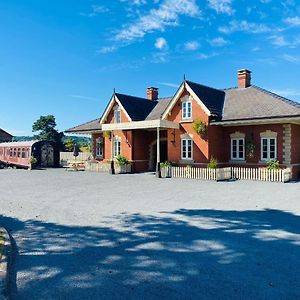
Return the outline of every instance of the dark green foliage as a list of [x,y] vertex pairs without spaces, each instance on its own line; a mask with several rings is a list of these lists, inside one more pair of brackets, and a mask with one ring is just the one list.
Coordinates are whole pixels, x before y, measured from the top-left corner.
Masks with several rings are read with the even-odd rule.
[[55,117],[52,115],[48,115],[46,116],[42,116],[33,124],[32,129],[33,132],[40,132],[32,138],[35,138],[33,139],[44,140],[55,141],[58,145],[60,149],[61,150],[65,149],[62,140],[63,136],[64,138],[64,134],[63,132],[59,132],[55,129],[56,125]]

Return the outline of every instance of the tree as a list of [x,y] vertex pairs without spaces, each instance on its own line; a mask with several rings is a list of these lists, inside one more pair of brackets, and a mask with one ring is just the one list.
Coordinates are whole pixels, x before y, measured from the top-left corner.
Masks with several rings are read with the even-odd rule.
[[70,138],[66,139],[65,139],[63,143],[64,143],[64,145],[65,151],[70,152],[72,152],[74,148],[74,140]]
[[56,121],[54,116],[52,115],[48,115],[46,116],[42,116],[35,122],[34,123],[32,127],[32,131],[35,132],[39,131],[38,135],[34,135],[34,138],[40,140],[47,140],[54,141],[58,144],[60,149],[62,150],[63,148],[62,138],[64,137],[64,133],[63,132],[59,132],[55,129],[56,125]]

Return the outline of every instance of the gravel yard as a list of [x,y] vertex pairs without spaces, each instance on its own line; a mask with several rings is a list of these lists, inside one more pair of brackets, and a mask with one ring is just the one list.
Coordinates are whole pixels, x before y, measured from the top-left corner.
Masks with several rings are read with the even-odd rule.
[[300,183],[230,182],[213,182],[173,179],[157,179],[150,174],[112,176],[108,174],[81,172],[69,172],[59,169],[47,170],[0,170],[0,224],[6,226],[12,236],[15,250],[15,257],[11,271],[11,289],[12,299],[145,299],[300,299]]

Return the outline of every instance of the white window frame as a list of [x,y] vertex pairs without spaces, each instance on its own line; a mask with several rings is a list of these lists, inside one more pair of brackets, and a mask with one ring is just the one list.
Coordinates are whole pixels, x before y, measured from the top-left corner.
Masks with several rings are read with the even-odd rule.
[[114,158],[121,154],[121,142],[120,140],[115,138],[113,141],[113,156]]
[[[184,138],[182,139],[181,140],[181,159],[184,160],[193,160],[193,140],[189,138]],[[190,145],[191,149],[190,154],[191,152],[190,158],[188,155],[189,151],[188,150],[189,144],[188,146],[189,141],[192,144]],[[184,150],[183,152],[184,143],[186,148],[185,152],[185,156],[184,154]]]
[[[245,138],[240,138],[234,137],[236,138],[231,138],[231,160],[240,161],[244,161],[245,159]],[[236,142],[236,148],[237,146],[236,152],[237,156],[235,158],[233,155],[233,144],[235,140]],[[243,152],[242,157],[240,157],[240,153],[239,149],[240,145],[240,141],[242,141],[243,145]]]
[[[276,160],[277,160],[277,137],[261,137],[261,161]],[[267,140],[267,158],[264,158],[263,155],[263,140]],[[270,141],[273,140],[275,141],[274,145],[275,147],[274,152],[274,158],[271,158],[270,155],[271,154],[270,147],[271,149]]]
[[[192,101],[190,100],[183,100],[182,103],[182,118],[183,120],[187,120],[188,118],[188,120],[192,118]],[[189,110],[189,105],[190,107],[190,113]]]
[[103,138],[100,137],[96,139],[96,157],[99,158],[103,158],[103,148],[104,150],[103,143]]
[[121,123],[121,110],[119,109],[115,109],[114,112],[114,123]]

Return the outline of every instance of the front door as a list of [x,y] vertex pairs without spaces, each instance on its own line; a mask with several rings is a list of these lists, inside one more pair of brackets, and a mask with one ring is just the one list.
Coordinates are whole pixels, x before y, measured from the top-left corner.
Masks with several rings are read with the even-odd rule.
[[[164,162],[168,160],[167,142],[168,141],[160,141],[160,162]],[[150,152],[151,154],[151,160],[150,158],[151,164],[151,171],[155,170],[156,169],[157,153],[157,145],[156,143],[152,145],[152,148]]]
[[54,149],[52,145],[48,144],[43,144],[41,148],[41,167],[54,167]]

